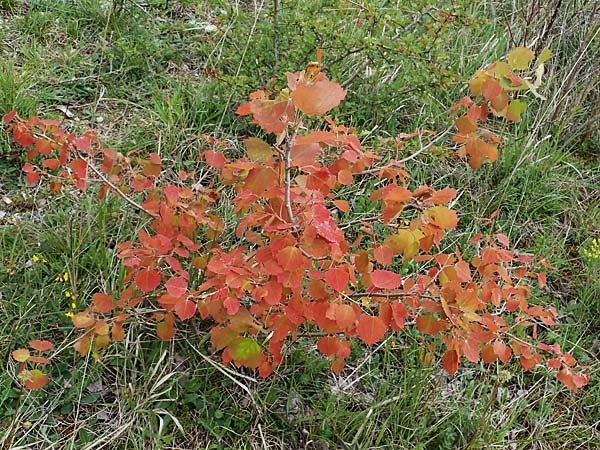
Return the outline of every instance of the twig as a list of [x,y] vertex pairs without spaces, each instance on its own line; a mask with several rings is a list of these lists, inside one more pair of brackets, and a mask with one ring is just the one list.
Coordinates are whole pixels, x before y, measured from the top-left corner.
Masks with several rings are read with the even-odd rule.
[[303,116],[301,115],[297,118],[293,133],[289,138],[286,145],[285,156],[284,160],[285,162],[285,202],[290,222],[295,222],[295,216],[294,216],[291,204],[291,152],[295,142],[296,137],[298,133]]
[[120,196],[126,201],[139,210],[154,218],[158,218],[158,215],[147,210],[141,205],[137,203],[129,197],[124,193],[98,170],[95,166],[88,161],[88,167],[107,185]]

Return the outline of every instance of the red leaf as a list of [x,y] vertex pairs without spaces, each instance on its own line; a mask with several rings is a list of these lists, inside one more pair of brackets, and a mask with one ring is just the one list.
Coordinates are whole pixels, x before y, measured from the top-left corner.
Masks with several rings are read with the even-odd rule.
[[34,171],[27,173],[26,178],[27,183],[30,184],[34,184],[39,181],[40,177],[40,176],[39,172],[32,172]]
[[345,98],[346,92],[339,84],[323,79],[312,84],[300,84],[292,94],[292,99],[294,103],[300,110],[306,114],[310,114],[321,115],[326,113],[333,108],[339,105],[341,101]]
[[239,311],[240,307],[240,303],[238,299],[234,297],[227,297],[223,302],[223,306],[224,306],[228,314],[233,315],[237,313]]
[[110,313],[113,308],[113,300],[111,296],[103,293],[97,293],[92,296],[92,299],[94,310],[100,313]]
[[192,301],[184,299],[175,304],[175,312],[181,320],[185,320],[189,319],[195,315],[196,309],[196,304]]
[[52,159],[46,159],[42,161],[42,165],[47,168],[52,170],[56,169],[59,165],[59,160],[55,158],[50,158]]
[[155,289],[160,284],[162,277],[161,273],[155,270],[149,269],[144,269],[137,274],[135,278],[135,283],[140,289],[143,293],[147,293]]
[[53,348],[53,343],[49,341],[45,340],[33,340],[29,342],[29,346],[34,349],[38,351],[47,351]]
[[392,328],[396,331],[402,329],[404,326],[404,321],[408,316],[408,311],[406,307],[402,302],[396,302],[391,304],[392,312]]
[[3,121],[4,123],[8,123],[14,119],[17,115],[17,112],[13,110],[13,111],[10,112],[3,116]]
[[442,363],[444,368],[448,374],[453,375],[455,374],[458,368],[459,359],[459,355],[457,351],[448,349],[445,353],[442,358]]
[[338,267],[330,269],[326,272],[324,278],[326,282],[330,287],[336,291],[342,291],[347,288],[347,284],[350,278],[347,270]]
[[508,346],[501,341],[497,340],[493,343],[493,346],[494,352],[503,363],[507,363],[511,356],[512,352],[509,346]]
[[72,170],[76,178],[82,179],[86,177],[87,169],[87,163],[84,159],[80,158],[78,158],[70,162],[69,166]]
[[174,297],[182,297],[186,294],[187,290],[187,282],[185,278],[181,277],[173,277],[168,280],[165,284],[165,288],[167,289],[168,293]]
[[77,149],[80,150],[87,152],[90,150],[91,141],[89,137],[85,136],[81,136],[74,141],[74,144]]
[[362,314],[357,327],[357,331],[360,338],[369,346],[381,340],[387,331],[387,327],[379,317]]
[[510,247],[510,243],[508,238],[505,234],[499,233],[496,234],[496,239],[503,245],[506,247]]
[[38,356],[30,356],[29,361],[34,363],[45,364],[50,364],[51,361],[47,358],[42,357]]
[[209,165],[215,168],[222,168],[227,161],[227,159],[222,153],[213,151],[212,150],[208,150],[204,152],[204,157],[208,165]]
[[396,289],[402,285],[402,277],[398,274],[390,271],[384,270],[376,270],[371,273],[371,280],[374,286],[381,289]]

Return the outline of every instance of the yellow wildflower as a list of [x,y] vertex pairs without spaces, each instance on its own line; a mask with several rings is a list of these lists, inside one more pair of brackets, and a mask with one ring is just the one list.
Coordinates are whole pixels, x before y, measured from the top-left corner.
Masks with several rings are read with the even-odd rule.
[[74,314],[73,312],[69,312],[65,313],[65,315],[66,317],[71,318],[75,315]]
[[33,263],[35,263],[39,262],[40,258],[36,255],[33,255],[32,258]]

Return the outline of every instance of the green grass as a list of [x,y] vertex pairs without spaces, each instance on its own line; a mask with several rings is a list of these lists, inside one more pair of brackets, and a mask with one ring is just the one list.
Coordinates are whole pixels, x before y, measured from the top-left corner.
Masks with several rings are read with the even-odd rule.
[[[561,98],[568,86],[573,93],[561,105],[533,99],[518,127],[495,125],[505,138],[498,161],[473,172],[441,147],[408,164],[412,185],[453,186],[461,193],[455,207],[462,217],[458,228],[445,243],[463,247],[480,226],[476,219],[500,210],[496,225],[519,251],[541,254],[557,269],[549,274],[549,288],[535,293],[537,301],[556,305],[560,313],[561,331],[548,335],[590,367],[591,384],[576,394],[570,393],[543,369],[524,374],[516,364],[484,366],[468,364],[450,379],[439,365],[422,367],[424,337],[411,330],[394,335],[374,349],[354,343],[346,370],[338,378],[330,372],[328,362],[317,355],[313,339],[301,337],[269,380],[259,380],[253,371],[222,366],[212,354],[206,323],[182,324],[175,341],[157,344],[153,324],[133,319],[124,343],[111,345],[101,360],[77,357],[70,347],[76,337],[65,314],[72,309],[66,291],[77,293],[77,311],[87,307],[91,294],[99,290],[117,293],[124,274],[113,251],[116,243],[132,239],[146,221],[116,198],[104,204],[72,192],[50,197],[43,189],[26,187],[18,172],[21,161],[17,147],[0,137],[0,351],[6,369],[0,376],[0,448],[145,449],[149,448],[268,449],[405,449],[592,449],[600,447],[599,318],[600,303],[599,262],[581,253],[594,237],[600,237],[600,155],[597,149],[597,132],[586,122],[597,113],[597,43],[589,46],[580,65],[575,65],[580,45],[589,41],[597,29],[585,19],[566,15],[564,31],[550,44],[558,59],[548,64],[549,74],[541,93],[549,99]],[[322,47],[326,73],[348,90],[347,100],[332,114],[335,120],[352,126],[385,156],[391,155],[377,139],[423,128],[443,131],[449,124],[447,108],[466,93],[465,80],[457,79],[503,56],[522,36],[525,28],[518,17],[509,35],[506,28],[510,5],[433,2],[305,2],[281,1],[274,30],[273,2],[181,1],[0,1],[0,116],[15,108],[23,117],[61,118],[69,131],[97,130],[102,141],[122,151],[158,151],[173,169],[195,170],[200,148],[195,136],[210,134],[237,143],[258,130],[233,112],[249,93],[265,85],[284,86],[286,71],[302,70]],[[41,337],[55,341],[50,383],[42,391],[20,393],[11,351]],[[342,191],[356,212],[368,216],[373,206],[361,196],[362,185]],[[233,215],[226,197],[219,208],[227,218]],[[438,9],[455,14],[453,21],[441,21]],[[409,141],[404,150],[408,156],[417,144]],[[59,106],[66,106],[74,117],[65,117]],[[567,85],[571,68],[576,81]],[[69,282],[55,281],[66,272]]]

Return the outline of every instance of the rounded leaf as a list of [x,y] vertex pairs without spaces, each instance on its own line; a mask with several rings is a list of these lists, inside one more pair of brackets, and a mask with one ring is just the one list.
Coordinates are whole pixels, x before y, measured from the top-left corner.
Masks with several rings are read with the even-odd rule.
[[381,289],[395,289],[401,286],[402,282],[402,278],[399,274],[386,270],[374,270],[371,274],[371,280],[374,286]]
[[93,309],[100,313],[110,313],[113,308],[113,300],[111,296],[103,293],[95,293],[92,297]]
[[369,346],[381,340],[387,331],[387,326],[379,317],[362,314],[358,322],[357,330],[359,337]]
[[229,354],[236,364],[251,368],[257,368],[262,364],[264,357],[258,343],[250,338],[242,337],[237,339],[231,344],[228,347]]
[[311,84],[300,84],[292,94],[292,100],[296,107],[306,114],[313,115],[320,115],[325,114],[330,110],[339,105],[345,97],[346,93],[344,89],[338,84],[325,79]]
[[49,341],[45,340],[33,340],[29,342],[29,346],[34,349],[38,351],[45,351],[49,350],[53,348],[53,343]]
[[143,293],[147,293],[155,289],[161,283],[162,275],[158,271],[150,269],[144,269],[137,274],[135,278],[135,283],[140,289]]
[[26,370],[20,373],[19,376],[23,381],[25,387],[31,390],[35,390],[39,389],[45,385],[48,381],[48,376],[36,368],[32,370]]
[[508,64],[513,68],[518,70],[522,70],[527,69],[530,62],[534,59],[535,55],[531,50],[525,47],[517,47],[510,52],[508,56]]
[[29,350],[25,349],[18,349],[14,351],[13,350],[12,355],[13,359],[19,362],[25,362],[30,358],[30,354]]

